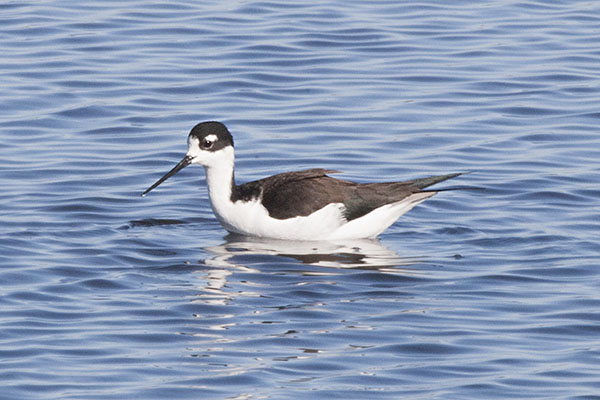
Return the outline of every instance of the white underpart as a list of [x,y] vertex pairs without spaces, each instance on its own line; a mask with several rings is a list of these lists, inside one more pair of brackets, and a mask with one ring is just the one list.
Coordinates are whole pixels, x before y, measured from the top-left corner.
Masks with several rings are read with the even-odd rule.
[[310,215],[281,220],[270,217],[265,207],[257,200],[231,202],[231,182],[234,164],[234,152],[231,146],[215,152],[200,151],[196,138],[191,138],[187,156],[195,157],[191,163],[203,165],[205,168],[210,200],[213,211],[220,224],[228,231],[240,234],[265,238],[291,240],[340,240],[374,238],[390,226],[402,215],[423,201],[435,194],[435,192],[424,192],[413,194],[398,202],[382,206],[361,217],[348,222],[343,215],[345,209],[343,203],[332,203]]

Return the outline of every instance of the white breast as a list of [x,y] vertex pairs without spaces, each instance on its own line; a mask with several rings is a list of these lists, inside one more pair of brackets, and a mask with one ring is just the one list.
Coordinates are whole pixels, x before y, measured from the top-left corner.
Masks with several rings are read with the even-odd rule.
[[327,206],[308,216],[303,216],[281,220],[270,217],[268,212],[260,202],[255,200],[247,202],[239,201],[232,203],[225,207],[213,207],[214,212],[222,226],[229,231],[245,235],[265,238],[291,240],[321,240],[329,236],[345,223],[343,216],[343,204],[335,203]]

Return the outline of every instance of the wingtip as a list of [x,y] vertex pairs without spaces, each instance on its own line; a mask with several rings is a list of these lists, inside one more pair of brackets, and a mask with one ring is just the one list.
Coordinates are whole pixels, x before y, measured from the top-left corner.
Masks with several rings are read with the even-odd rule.
[[450,179],[457,177],[465,173],[463,171],[458,173],[454,173],[442,175],[428,177],[414,180],[408,182],[411,184],[419,188],[419,189],[423,189],[436,184],[444,181]]

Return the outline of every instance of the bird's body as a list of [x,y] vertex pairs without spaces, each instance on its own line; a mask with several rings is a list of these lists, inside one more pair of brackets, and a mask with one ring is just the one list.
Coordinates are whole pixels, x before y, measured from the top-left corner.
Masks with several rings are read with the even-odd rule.
[[195,126],[190,133],[188,141],[189,149],[187,155],[179,164],[147,190],[144,195],[181,169],[190,164],[197,163],[205,167],[210,201],[214,214],[225,229],[231,232],[244,235],[287,240],[338,240],[372,238],[384,231],[402,215],[421,202],[434,195],[437,191],[423,191],[426,187],[458,175],[454,174],[444,175],[404,182],[357,183],[330,177],[334,170],[314,169],[283,173],[240,185],[235,185],[233,139],[225,126],[217,122],[204,122]]

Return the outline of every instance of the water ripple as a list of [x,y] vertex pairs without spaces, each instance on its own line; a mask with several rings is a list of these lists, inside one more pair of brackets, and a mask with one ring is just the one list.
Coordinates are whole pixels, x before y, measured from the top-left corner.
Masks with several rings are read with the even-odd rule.
[[[126,0],[114,8],[101,3],[2,3],[0,142],[0,245],[2,398],[114,399],[119,398],[446,398],[594,398],[598,392],[598,239],[600,219],[597,209],[600,153],[597,26],[600,19],[597,6],[591,2],[443,3],[429,1],[307,4],[266,1],[236,3],[179,1],[149,4]],[[406,179],[451,171],[470,172],[454,182],[456,190],[442,192],[407,214],[376,241],[336,243],[282,243],[227,236],[213,217],[201,168],[188,168],[146,199],[138,194],[183,157],[187,132],[198,120],[226,121],[237,141],[237,179],[244,182],[284,170],[319,167],[343,170],[341,177],[361,181]]]

